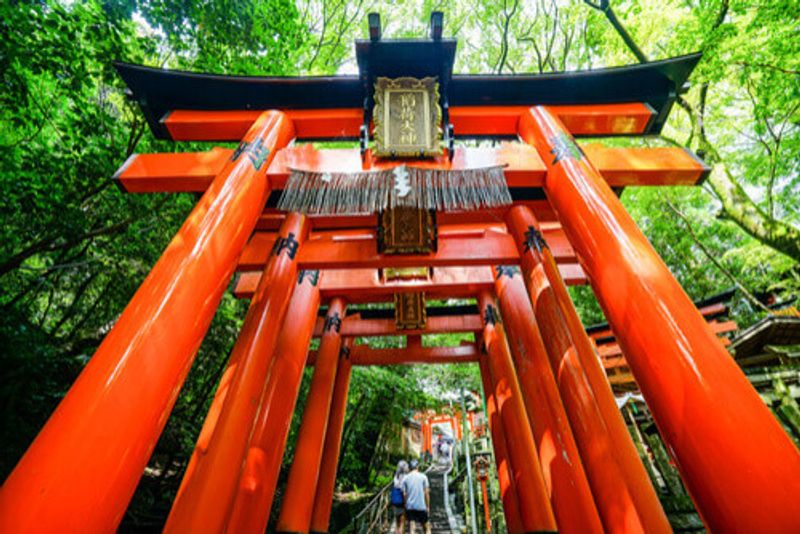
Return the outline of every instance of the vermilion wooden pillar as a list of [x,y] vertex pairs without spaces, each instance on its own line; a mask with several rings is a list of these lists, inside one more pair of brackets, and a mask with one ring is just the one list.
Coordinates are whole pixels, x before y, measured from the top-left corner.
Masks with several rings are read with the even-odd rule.
[[342,435],[346,412],[349,386],[352,368],[349,357],[350,347],[352,343],[352,338],[347,338],[343,342],[337,369],[323,452],[317,485],[310,529],[311,533],[324,533],[328,532],[337,472]]
[[[520,245],[522,270],[535,315],[570,422],[604,527],[609,532],[645,531],[650,532],[669,532],[669,525],[638,456],[628,457],[626,445],[632,441],[629,435],[615,435],[612,430],[614,419],[621,419],[607,380],[603,377],[593,383],[586,368],[600,363],[593,351],[582,358],[578,348],[581,336],[586,337],[585,331],[570,331],[546,272],[552,257],[542,245],[536,230],[538,226],[531,212],[518,205],[509,211],[507,224]],[[612,406],[599,402],[602,395],[611,400]],[[563,283],[556,273],[552,279],[557,283]],[[534,231],[527,230],[530,222]]]
[[426,441],[425,450],[432,458],[433,442],[433,436],[431,420],[428,418],[426,418],[425,428],[426,430]]
[[341,298],[334,298],[330,303],[326,317],[319,349],[299,431],[292,464],[288,478],[276,530],[280,532],[305,532],[309,531],[328,421],[341,346],[340,326],[344,317],[345,303]]
[[495,286],[498,299],[525,404],[536,442],[543,473],[560,531],[581,533],[604,532],[593,498],[592,494],[558,389],[550,367],[547,352],[535,321],[529,298],[519,270],[516,266],[502,266],[494,269],[496,279]]
[[522,117],[519,128],[522,139],[535,146],[547,165],[546,193],[577,253],[663,437],[706,524],[714,531],[769,532],[800,531],[800,454],[708,325],[617,198],[573,141],[559,120],[544,107],[533,108]]
[[275,153],[294,138],[293,124],[281,112],[263,112],[244,137],[244,143],[261,143],[267,155],[259,167],[245,154],[225,165],[159,259],[89,363],[0,490],[0,531],[113,531],[120,522],[170,412],[185,377],[235,267],[236,261],[262,210],[268,190],[265,173]]
[[428,420],[426,416],[422,423],[422,440],[423,438],[422,452],[430,454],[430,433],[429,424]]
[[480,480],[482,498],[482,502],[484,511],[484,516],[485,526],[486,532],[490,534],[492,531],[491,515],[490,508],[490,504],[488,495],[487,480],[484,476]]
[[488,355],[488,366],[494,386],[495,400],[506,434],[511,466],[519,499],[521,518],[526,531],[547,532],[557,530],[555,518],[549,502],[547,490],[542,475],[535,444],[506,340],[506,338],[494,300],[490,293],[483,291],[478,298],[479,309],[484,321],[483,341]]
[[487,419],[493,447],[499,488],[507,530],[511,534],[519,534],[525,532],[520,515],[519,504],[519,499],[509,464],[509,455],[502,423],[497,410],[494,386],[485,356],[479,360],[481,377],[486,403]]
[[225,401],[204,455],[196,457],[196,465],[187,470],[174,502],[164,530],[169,533],[195,532],[203,530],[218,532],[223,529],[232,503],[260,400],[264,382],[278,341],[279,329],[275,327],[282,323],[297,277],[296,251],[308,234],[308,219],[300,214],[288,214],[280,230],[278,244],[273,250],[250,306],[230,359],[238,361]]
[[[229,391],[239,363],[244,354],[241,350],[231,354],[216,390],[191,456],[183,476],[182,482],[193,478],[195,470],[202,457],[206,454],[211,437],[214,431]],[[165,465],[164,470],[170,467]]]
[[262,393],[259,409],[242,472],[236,491],[233,507],[226,531],[232,533],[263,533],[267,525],[291,421],[307,359],[308,349],[316,322],[320,298],[319,284],[320,276],[319,271],[301,271],[281,329],[279,339]]

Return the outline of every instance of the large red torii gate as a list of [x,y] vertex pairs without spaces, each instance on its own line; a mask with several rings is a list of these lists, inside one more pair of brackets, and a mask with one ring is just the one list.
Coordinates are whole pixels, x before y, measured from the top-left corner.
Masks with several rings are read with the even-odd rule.
[[[277,528],[286,532],[326,531],[332,483],[330,469],[321,480],[313,466],[333,461],[351,364],[395,364],[401,359],[445,362],[480,361],[509,531],[665,532],[670,528],[630,440],[600,364],[567,293],[564,282],[591,284],[703,520],[712,530],[789,532],[799,530],[800,455],[623,207],[615,191],[627,185],[686,185],[700,183],[708,169],[690,154],[674,149],[577,148],[574,136],[657,134],[698,55],[630,67],[544,76],[451,76],[442,70],[448,124],[456,137],[518,137],[523,143],[490,149],[454,148],[454,153],[414,163],[430,169],[459,170],[502,164],[514,206],[438,215],[438,249],[428,254],[392,255],[378,253],[375,214],[307,215],[277,212],[274,195],[287,183],[288,169],[301,165],[315,172],[378,170],[400,164],[357,150],[328,150],[289,145],[295,140],[364,138],[364,77],[252,78],[195,75],[121,64],[119,68],[157,136],[174,140],[241,141],[241,150],[131,156],[116,175],[122,188],[131,192],[190,191],[204,194],[81,375],[0,490],[0,531],[113,531],[120,522],[228,282],[236,269],[249,272],[238,281],[237,292],[253,300],[165,528],[171,532],[262,531],[268,519],[284,442],[312,335],[323,336],[297,450],[310,470],[293,469]],[[386,327],[345,318],[346,303],[383,301],[391,294],[414,291],[437,297],[478,297],[478,317],[432,320],[435,330],[477,332],[476,346],[421,348],[417,331],[409,331],[409,349],[380,351],[348,346],[347,337]],[[422,56],[455,54],[455,41],[435,37],[430,40],[357,42],[359,58]],[[434,273],[424,281],[384,282],[375,269],[428,266]],[[328,303],[326,318],[317,326],[319,302]]]

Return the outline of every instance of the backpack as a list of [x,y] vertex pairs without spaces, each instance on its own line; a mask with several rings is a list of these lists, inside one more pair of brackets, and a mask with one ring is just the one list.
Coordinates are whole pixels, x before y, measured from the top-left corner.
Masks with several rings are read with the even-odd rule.
[[402,488],[396,487],[392,487],[390,498],[390,503],[395,506],[402,506],[404,503],[404,497],[403,493]]

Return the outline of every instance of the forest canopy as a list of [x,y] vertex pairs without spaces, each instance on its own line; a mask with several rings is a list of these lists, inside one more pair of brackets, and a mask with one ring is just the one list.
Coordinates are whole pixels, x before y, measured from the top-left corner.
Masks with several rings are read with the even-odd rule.
[[[208,149],[206,145],[157,141],[111,65],[116,60],[161,67],[230,74],[271,75],[355,73],[353,39],[366,37],[366,13],[377,10],[382,16],[384,37],[423,36],[431,10],[445,11],[445,34],[459,38],[456,73],[538,73],[622,65],[702,51],[703,57],[659,138],[603,140],[608,144],[688,147],[703,157],[713,170],[702,187],[626,188],[622,200],[692,299],[700,299],[734,286],[733,318],[743,327],[763,316],[767,297],[790,302],[800,290],[800,0],[546,0],[374,2],[370,1],[260,0],[53,1],[3,2],[0,6],[0,178],[2,182],[0,242],[0,404],[2,411],[0,470],[5,478],[93,353],[197,200],[190,194],[127,195],[114,187],[113,173],[133,152],[164,152]],[[480,389],[478,369],[437,366],[426,368],[360,368],[354,373],[350,399],[345,429],[340,483],[344,489],[372,487],[384,473],[383,436],[414,409],[446,403],[459,388]],[[125,520],[130,525],[160,524],[165,517],[247,307],[228,292],[223,299]],[[572,292],[586,325],[606,320],[588,287]]]

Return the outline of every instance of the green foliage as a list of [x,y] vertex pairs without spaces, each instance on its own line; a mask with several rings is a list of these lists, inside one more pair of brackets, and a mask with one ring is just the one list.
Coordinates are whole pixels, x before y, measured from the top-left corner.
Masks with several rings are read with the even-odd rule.
[[184,217],[192,203],[186,196],[124,196],[114,189],[111,176],[145,131],[141,120],[125,102],[120,82],[113,72],[108,58],[141,61],[150,48],[137,36],[131,20],[110,21],[99,4],[87,3],[70,7],[6,4],[0,8],[3,37],[0,41],[0,64],[3,74],[3,90],[0,96],[0,180],[4,193],[0,201],[4,224],[0,230],[0,355],[3,372],[0,400],[5,410],[2,426],[2,473],[7,473],[78,373]]
[[[303,44],[293,3],[264,2],[260,8],[287,14],[278,20],[265,15],[253,28],[227,28],[231,46],[205,46],[216,32],[213,19],[205,19],[205,36],[182,37],[172,50],[166,38],[133,15],[152,5],[90,2],[68,3],[3,3],[0,7],[0,65],[3,75],[0,96],[0,183],[4,192],[0,204],[4,224],[0,229],[0,404],[2,408],[0,471],[6,476],[83,367],[190,210],[195,200],[191,195],[126,195],[115,187],[111,176],[132,152],[174,151],[174,145],[153,140],[137,108],[126,102],[123,84],[113,70],[113,60],[194,68],[195,59],[202,67],[240,72],[294,73],[294,56]],[[152,463],[128,512],[133,524],[162,523],[180,479],[181,470],[193,446],[224,363],[241,324],[245,304],[225,296],[152,459]],[[184,17],[210,14],[186,2]],[[215,3],[217,15],[227,11],[226,2]],[[245,50],[265,50],[263,55],[245,54]],[[196,27],[195,20],[185,19],[186,27]],[[239,48],[231,48],[237,38],[243,40]]]
[[296,73],[299,54],[304,50],[304,45],[308,35],[300,21],[298,10],[293,2],[286,0],[257,0],[235,1],[206,0],[202,1],[184,0],[155,0],[136,3],[142,17],[160,34],[165,36],[164,44],[172,57],[168,58],[175,67],[208,72],[222,72],[232,74],[288,75]]
[[343,438],[342,449],[346,453],[341,464],[339,483],[345,487],[350,485],[371,486],[389,458],[387,444],[394,437],[387,432],[398,429],[396,423],[400,422],[414,410],[425,406],[427,399],[424,393],[420,392],[413,381],[409,379],[409,367],[369,367],[354,369],[351,382],[347,416]]

